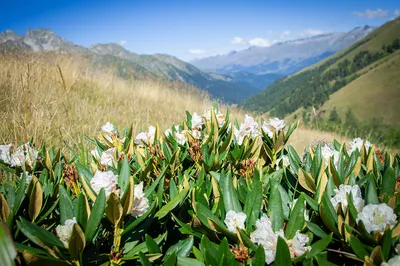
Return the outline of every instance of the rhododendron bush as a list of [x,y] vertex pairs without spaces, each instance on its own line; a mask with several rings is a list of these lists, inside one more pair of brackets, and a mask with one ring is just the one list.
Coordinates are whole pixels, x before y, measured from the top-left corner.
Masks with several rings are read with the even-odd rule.
[[399,265],[400,255],[399,195],[400,181],[399,156],[380,151],[366,140],[356,139],[349,143],[320,143],[297,152],[287,142],[297,125],[286,125],[284,121],[277,118],[261,121],[246,115],[243,121],[233,121],[212,107],[203,114],[187,113],[187,119],[163,132],[156,126],[149,126],[147,130],[135,134],[133,127],[118,131],[118,127],[108,122],[100,129],[97,138],[87,138],[93,148],[65,153],[46,147],[34,147],[31,142],[18,145],[5,144],[0,146],[1,183],[0,188],[0,252],[2,265],[39,265],[116,265],[120,264],[167,265],[336,265]]

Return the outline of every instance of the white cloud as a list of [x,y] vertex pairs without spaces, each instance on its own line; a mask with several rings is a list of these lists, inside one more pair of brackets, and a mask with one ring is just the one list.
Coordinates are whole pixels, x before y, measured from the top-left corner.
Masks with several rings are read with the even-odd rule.
[[396,9],[397,10],[394,10],[393,14],[395,15],[393,16],[397,16],[395,17],[400,16],[400,10]]
[[316,29],[306,29],[304,30],[299,33],[301,35],[299,36],[306,37],[310,37],[326,33],[325,31]]
[[205,50],[201,49],[191,49],[190,48],[189,53],[193,55],[198,55],[205,54],[206,52]]
[[283,40],[292,33],[289,31],[285,31],[283,32],[279,35],[279,39],[282,40]]
[[121,40],[119,44],[122,46],[124,46],[127,42],[125,40]]
[[389,15],[389,11],[387,10],[378,9],[374,10],[367,9],[365,12],[353,12],[353,15],[360,17],[364,17],[369,19],[384,18],[388,16]]
[[247,42],[244,38],[240,37],[234,37],[231,41],[232,44],[246,44]]
[[257,37],[256,38],[250,39],[248,42],[249,45],[254,46],[267,47],[271,45],[270,41],[266,39]]
[[246,39],[241,37],[234,37],[231,41],[232,44],[244,45],[255,46],[266,47],[271,45],[271,42],[267,39],[262,38],[258,37],[250,39]]

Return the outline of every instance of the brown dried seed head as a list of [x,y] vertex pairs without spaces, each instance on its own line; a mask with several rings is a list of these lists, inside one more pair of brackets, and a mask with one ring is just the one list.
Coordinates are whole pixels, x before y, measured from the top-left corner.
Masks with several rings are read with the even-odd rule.
[[234,246],[231,251],[235,254],[236,261],[237,260],[241,262],[245,262],[249,259],[248,248],[242,245],[241,245],[238,247]]
[[381,164],[382,164],[384,163],[386,158],[385,157],[380,150],[376,150],[376,152],[375,152],[377,156],[377,157]]
[[72,183],[77,182],[79,178],[78,173],[76,169],[75,165],[64,165],[63,170],[64,176],[64,180],[65,182],[69,187],[72,186]]

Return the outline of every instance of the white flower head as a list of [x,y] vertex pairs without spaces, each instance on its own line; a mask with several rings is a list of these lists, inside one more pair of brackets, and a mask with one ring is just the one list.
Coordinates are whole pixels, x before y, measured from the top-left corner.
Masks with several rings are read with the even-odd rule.
[[282,156],[278,159],[277,159],[275,164],[276,166],[276,170],[279,170],[280,168],[279,163],[280,165],[281,160],[283,163],[283,167],[287,167],[291,164],[290,163],[288,156],[284,155]]
[[103,172],[99,171],[96,171],[94,176],[90,181],[91,186],[94,191],[97,195],[100,191],[103,187],[105,192],[107,199],[113,191],[117,192],[117,178],[112,171]]
[[339,162],[340,156],[340,152],[337,151],[333,149],[327,144],[321,147],[322,158],[323,157],[326,164],[329,165],[331,157],[333,157],[333,159],[335,167],[337,167]]
[[388,260],[390,261],[385,262],[383,262],[382,261],[381,266],[399,266],[400,264],[400,255],[397,255],[392,258]]
[[38,153],[35,149],[31,147],[29,142],[18,147],[16,151],[10,155],[10,162],[12,167],[17,166],[21,166],[21,167],[26,164],[32,167],[35,163],[37,159],[38,155]]
[[[215,112],[219,127],[221,127],[225,122],[225,116],[214,108],[214,112]],[[203,116],[208,121],[212,120],[211,119],[211,115],[212,113],[211,111],[212,109],[210,108],[208,108],[204,111]]]
[[13,144],[9,144],[7,145],[0,145],[0,160],[7,164],[11,164],[11,156],[10,152],[12,145]]
[[77,223],[76,218],[74,217],[71,219],[67,219],[64,224],[65,225],[58,225],[55,230],[56,230],[57,235],[66,248],[68,248],[69,242],[72,235],[73,227],[73,225]]
[[264,214],[261,218],[256,221],[256,230],[250,234],[251,241],[256,244],[263,246],[265,255],[265,260],[267,264],[271,264],[275,259],[278,236],[283,236],[282,233],[275,233],[272,228],[272,223],[269,217]]
[[135,143],[140,146],[145,146],[145,144],[150,144],[154,143],[155,138],[155,134],[156,128],[153,126],[149,126],[148,131],[139,133],[135,138]]
[[269,121],[268,123],[264,121],[262,128],[267,135],[271,138],[272,138],[274,133],[275,131],[277,135],[281,129],[282,130],[286,125],[284,121],[285,120],[281,120],[278,118],[272,118],[274,119],[269,119]]
[[383,233],[388,224],[392,229],[397,223],[397,218],[392,209],[385,203],[379,204],[370,204],[364,207],[360,213],[358,214],[357,223],[361,220],[364,224],[365,228],[368,232],[378,232]]
[[145,196],[145,195],[143,191],[143,182],[141,182],[137,185],[135,185],[134,190],[134,200],[133,205],[131,211],[131,215],[135,217],[139,217],[146,213],[149,207],[149,201]]
[[109,122],[105,122],[107,123],[102,126],[101,127],[101,131],[106,134],[111,134],[115,132],[115,128],[114,125]]
[[185,130],[181,131],[183,132],[176,132],[175,136],[175,140],[181,145],[184,145],[187,141],[187,137],[186,135],[187,131]]
[[246,114],[245,117],[244,122],[241,124],[239,129],[235,128],[234,133],[234,134],[239,145],[242,145],[243,141],[246,136],[250,138],[254,138],[260,135],[260,133],[258,129],[259,125],[258,124],[254,119],[254,118]]
[[359,212],[363,209],[364,205],[364,200],[363,200],[360,188],[358,185],[350,186],[352,185],[345,185],[341,184],[338,189],[334,189],[335,195],[330,200],[335,209],[340,202],[344,213],[346,212],[348,205],[347,195],[352,195],[352,199],[355,207],[357,210],[357,212]]
[[196,129],[189,131],[192,136],[196,139],[200,139],[201,138],[201,134],[202,132],[198,130],[194,130]]
[[202,117],[195,112],[192,115],[191,121],[192,127],[192,129],[196,129],[200,130],[202,129],[202,125],[204,124]]
[[305,234],[300,233],[300,231],[298,230],[292,240],[287,240],[292,259],[293,257],[297,257],[302,255],[306,252],[311,250],[311,247],[306,245],[309,241],[309,237]]
[[245,229],[245,223],[246,217],[247,217],[245,213],[241,212],[236,212],[232,210],[231,210],[227,212],[226,215],[224,222],[230,232],[235,233],[237,233],[237,228],[241,229]]
[[355,138],[354,140],[349,142],[349,153],[351,153],[356,150],[361,151],[361,150],[364,145],[366,149],[368,153],[368,151],[372,146],[370,142],[368,141],[364,141],[363,139],[359,138]]

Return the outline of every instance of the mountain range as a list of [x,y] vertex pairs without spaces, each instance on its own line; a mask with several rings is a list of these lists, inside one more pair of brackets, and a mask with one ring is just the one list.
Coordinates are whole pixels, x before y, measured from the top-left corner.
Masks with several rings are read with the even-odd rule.
[[339,32],[323,34],[308,38],[294,40],[278,43],[268,47],[258,47],[254,46],[244,50],[231,52],[227,54],[214,56],[191,61],[192,64],[203,70],[212,70],[224,73],[229,73],[243,71],[255,74],[277,74],[286,75],[291,74],[323,59],[345,48],[371,32],[375,28],[370,26],[358,27],[348,32]]
[[[163,54],[144,55],[129,51],[122,46],[114,43],[104,44],[97,44],[87,47],[77,45],[59,36],[49,29],[42,29],[28,30],[26,35],[19,35],[10,29],[0,33],[0,51],[22,50],[36,52],[57,51],[83,55],[91,59],[94,65],[112,67],[121,77],[138,77],[145,76],[183,82],[190,84],[207,91],[214,97],[229,103],[239,103],[262,90],[269,85],[291,72],[308,66],[315,62],[319,61],[364,36],[371,31],[373,27],[366,26],[361,28],[357,28],[348,33],[338,33],[326,34],[305,39],[276,44],[270,47],[251,47],[245,50],[215,57],[196,61],[191,64],[169,55]],[[215,60],[217,65],[204,64]]]

